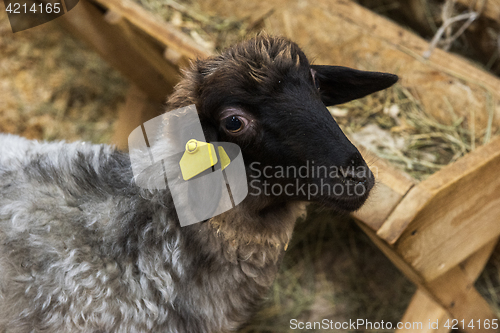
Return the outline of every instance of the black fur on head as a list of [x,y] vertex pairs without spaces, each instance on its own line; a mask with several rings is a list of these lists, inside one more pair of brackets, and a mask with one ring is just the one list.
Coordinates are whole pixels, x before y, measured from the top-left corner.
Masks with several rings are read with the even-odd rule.
[[336,209],[347,211],[356,210],[364,203],[374,183],[373,175],[358,151],[346,137],[328,111],[326,106],[343,103],[389,87],[397,81],[398,76],[384,73],[360,71],[344,67],[311,65],[302,50],[294,43],[284,38],[263,35],[233,46],[218,56],[195,61],[169,101],[169,110],[192,104],[196,105],[207,140],[234,142],[241,147],[246,166],[249,185],[249,196],[266,195],[269,202],[276,203],[286,200],[302,200],[317,201]]

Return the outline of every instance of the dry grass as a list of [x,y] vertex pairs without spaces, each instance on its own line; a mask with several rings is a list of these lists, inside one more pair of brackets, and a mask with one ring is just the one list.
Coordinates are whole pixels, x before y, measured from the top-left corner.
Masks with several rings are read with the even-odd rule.
[[216,16],[212,16],[202,12],[195,1],[183,0],[178,1],[170,0],[133,0],[144,7],[172,24],[194,39],[198,43],[204,46],[209,50],[214,51],[219,51],[243,39],[255,31],[259,28],[259,22],[250,22],[229,18],[223,18]]
[[425,111],[418,99],[406,88],[398,84],[394,88],[371,95],[362,99],[350,102],[339,107],[329,107],[330,111],[342,128],[347,133],[358,142],[405,171],[418,180],[422,180],[443,167],[455,161],[483,142],[490,131],[486,131],[480,135],[472,135],[463,117],[459,117],[451,112],[450,116],[453,120],[453,125],[447,125],[440,123]]

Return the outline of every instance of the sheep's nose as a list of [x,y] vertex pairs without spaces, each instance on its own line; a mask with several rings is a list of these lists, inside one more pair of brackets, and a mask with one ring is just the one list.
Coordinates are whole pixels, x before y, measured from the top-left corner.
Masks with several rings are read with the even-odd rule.
[[347,169],[344,175],[345,180],[352,182],[355,184],[365,184],[369,183],[370,178],[373,179],[373,174],[367,165],[359,152],[355,152],[357,153],[352,154],[348,160]]
[[[371,172],[369,169],[361,176],[357,175],[362,172],[348,173],[348,174],[344,176],[345,181],[353,183],[355,185],[364,185],[368,183],[368,178],[370,178]],[[367,174],[370,173],[370,175]]]
[[352,166],[356,167],[357,166],[363,165],[365,164],[364,160],[359,152],[354,152],[349,158],[349,165]]

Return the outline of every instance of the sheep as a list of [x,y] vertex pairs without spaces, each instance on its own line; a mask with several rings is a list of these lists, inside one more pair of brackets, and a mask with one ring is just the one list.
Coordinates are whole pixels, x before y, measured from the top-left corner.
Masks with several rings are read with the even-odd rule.
[[[232,332],[242,326],[255,312],[275,278],[303,201],[313,201],[340,212],[354,211],[362,206],[374,184],[374,178],[359,152],[348,140],[329,113],[325,105],[335,105],[387,88],[397,81],[397,75],[360,71],[343,67],[311,65],[299,46],[286,38],[260,35],[253,39],[237,44],[217,56],[193,61],[167,103],[167,111],[194,104],[207,141],[233,142],[241,148],[248,180],[253,185],[243,203],[219,215],[198,223],[181,227],[168,189],[151,190],[136,186],[128,154],[107,145],[56,142],[52,143],[32,141],[12,135],[0,135],[0,332]],[[365,169],[365,175],[349,172],[334,177],[284,176],[266,171],[284,166],[300,167],[307,163],[321,166]],[[300,186],[309,185],[363,186],[363,193],[348,194],[324,193],[312,195],[301,190],[278,194],[264,192],[264,180],[271,184]]]

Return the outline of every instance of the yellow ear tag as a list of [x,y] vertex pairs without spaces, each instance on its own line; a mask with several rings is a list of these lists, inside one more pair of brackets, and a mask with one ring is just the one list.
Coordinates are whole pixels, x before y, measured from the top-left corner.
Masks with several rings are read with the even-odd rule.
[[212,144],[199,141],[192,139],[187,142],[185,147],[185,151],[179,163],[182,175],[184,180],[188,180],[206,170],[216,164],[218,160],[216,155],[214,146]]
[[225,151],[222,146],[219,146],[218,149],[219,154],[221,161],[221,170],[224,170],[230,163],[230,159],[226,152]]

